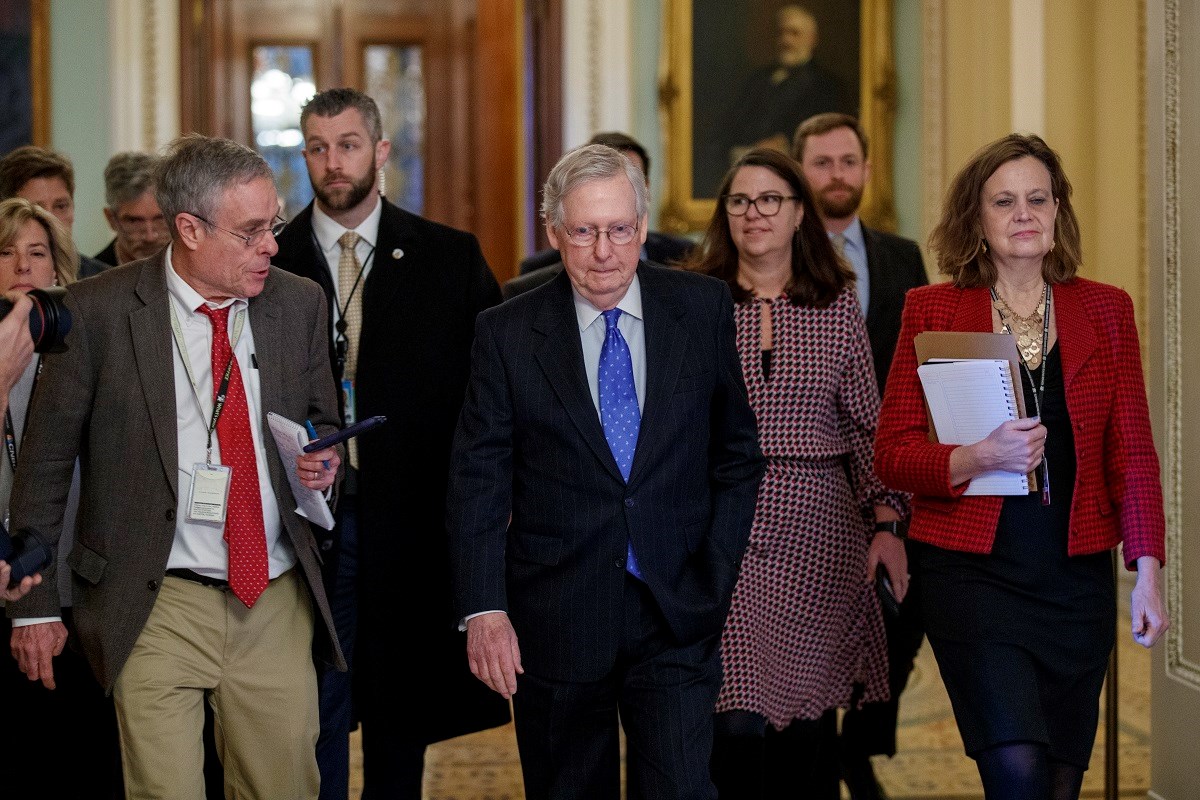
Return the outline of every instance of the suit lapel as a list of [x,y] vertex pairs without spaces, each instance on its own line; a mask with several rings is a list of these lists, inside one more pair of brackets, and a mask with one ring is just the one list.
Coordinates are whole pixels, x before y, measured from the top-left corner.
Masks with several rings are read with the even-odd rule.
[[[536,354],[537,360],[549,384],[584,439],[597,457],[616,480],[623,480],[604,435],[597,410],[591,396],[583,360],[582,346],[569,279],[565,272],[555,277],[535,314],[532,326],[534,332],[544,338]],[[638,463],[635,455],[634,470]]]
[[144,305],[129,314],[130,333],[135,363],[162,466],[173,495],[177,498],[178,450],[173,352],[174,342],[171,329],[169,302],[166,284],[165,250],[159,257],[143,265],[135,292]]
[[654,270],[643,264],[638,269],[643,305],[646,358],[646,391],[637,447],[630,475],[630,484],[638,479],[657,443],[658,433],[666,428],[663,418],[669,411],[671,396],[678,379],[687,345],[687,334],[678,320],[685,312],[662,287]]
[[364,319],[376,316],[386,319],[389,314],[398,313],[395,304],[421,292],[399,291],[413,275],[413,270],[400,269],[401,265],[421,260],[420,244],[400,210],[381,200],[383,204],[376,245],[371,257],[372,263],[364,290],[363,303],[368,303],[376,310],[371,314],[364,313]]
[[955,310],[949,330],[960,331],[991,332],[993,328],[992,321],[992,308],[989,290],[985,287],[974,287],[960,291],[958,305]]
[[[249,301],[249,317],[259,374],[260,407],[262,412],[260,423],[263,427],[265,446],[268,451],[272,449],[273,441],[267,438],[266,414],[269,410],[279,412],[286,407],[282,393],[284,384],[283,365],[283,350],[284,344],[281,328],[281,309],[275,298],[273,278],[269,276],[264,291]],[[279,472],[279,458],[267,458],[273,488],[287,482]]]
[[[1054,286],[1052,300],[1063,372],[1064,386],[1069,390],[1075,375],[1090,356],[1097,346],[1095,330],[1079,296],[1080,282],[1072,280],[1066,283]],[[1063,331],[1069,332],[1066,336],[1062,335]]]
[[313,223],[313,204],[309,203],[288,225],[279,238],[280,253],[289,256],[281,262],[284,267],[294,273],[314,280],[321,286],[328,296],[333,297],[333,286],[331,272],[314,234]]
[[871,336],[875,338],[878,323],[880,303],[886,289],[890,292],[890,287],[884,286],[890,274],[884,263],[885,254],[879,244],[873,231],[862,224],[861,228],[865,245],[869,281],[868,310],[866,318],[866,323]]

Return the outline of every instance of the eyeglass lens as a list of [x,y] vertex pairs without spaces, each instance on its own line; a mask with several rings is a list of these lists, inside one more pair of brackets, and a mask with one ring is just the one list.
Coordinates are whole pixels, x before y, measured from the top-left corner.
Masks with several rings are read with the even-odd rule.
[[777,194],[765,194],[755,198],[751,198],[743,194],[733,194],[725,197],[725,207],[727,212],[735,216],[741,216],[747,213],[750,206],[754,206],[760,215],[767,216],[776,215],[780,210],[784,197]]

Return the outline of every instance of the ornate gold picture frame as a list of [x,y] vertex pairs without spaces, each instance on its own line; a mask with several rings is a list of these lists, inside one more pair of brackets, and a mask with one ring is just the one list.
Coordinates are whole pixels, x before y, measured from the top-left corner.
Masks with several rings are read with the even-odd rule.
[[[703,104],[713,102],[707,91],[697,98],[697,86],[713,86],[714,75],[699,73],[695,47],[696,15],[714,7],[715,0],[668,0],[665,7],[663,60],[659,85],[660,111],[664,126],[664,148],[669,155],[660,228],[681,234],[704,230],[714,209],[713,188],[696,187],[696,177],[715,186],[713,167],[701,168],[701,159],[711,160],[711,142],[697,132],[696,119],[714,116],[713,110]],[[857,113],[870,141],[871,180],[866,189],[861,214],[868,225],[894,231],[896,222],[892,186],[892,133],[894,124],[896,88],[893,46],[893,0],[859,0],[858,31],[837,29],[838,20],[854,20],[856,15],[836,13],[845,0],[839,0],[820,11],[816,2],[805,4],[823,27],[813,61],[821,59],[821,43],[837,57],[847,57],[845,42],[858,42],[857,83],[850,93],[858,96]],[[764,20],[772,20],[780,7],[792,4],[778,0],[720,0],[720,11],[761,31]],[[775,40],[757,38],[751,56],[760,61],[771,58],[776,46]],[[740,41],[755,37],[753,32],[741,31],[742,36],[731,35],[723,46],[736,47]],[[738,82],[749,79],[747,75],[718,74],[715,80]],[[710,54],[707,49],[700,53],[702,61]]]

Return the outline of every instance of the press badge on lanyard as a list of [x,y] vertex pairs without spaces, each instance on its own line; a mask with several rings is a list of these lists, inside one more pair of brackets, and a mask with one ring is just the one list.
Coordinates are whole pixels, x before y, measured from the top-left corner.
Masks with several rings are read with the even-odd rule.
[[[227,512],[232,473],[232,466],[213,463],[212,443],[215,430],[227,398],[235,356],[235,350],[244,326],[245,309],[237,311],[230,346],[230,359],[226,366],[213,403],[213,409],[207,431],[206,461],[193,464],[186,517],[189,521],[224,524]],[[173,302],[170,306],[173,333],[202,418],[204,414],[203,405],[175,308]]]
[[188,503],[187,519],[191,521],[223,524],[225,519],[232,471],[231,467],[218,464],[198,463],[193,465],[191,480],[191,490]]

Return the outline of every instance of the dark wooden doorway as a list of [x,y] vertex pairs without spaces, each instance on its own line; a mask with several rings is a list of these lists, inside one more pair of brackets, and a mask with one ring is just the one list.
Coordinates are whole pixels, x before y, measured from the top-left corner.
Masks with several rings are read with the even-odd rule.
[[307,176],[296,156],[300,89],[348,86],[369,92],[381,106],[397,162],[386,169],[388,198],[421,215],[477,234],[491,266],[501,280],[513,274],[520,249],[521,78],[525,67],[520,50],[522,21],[512,0],[181,0],[181,130],[228,137],[259,149],[273,165],[290,214],[305,202]]

